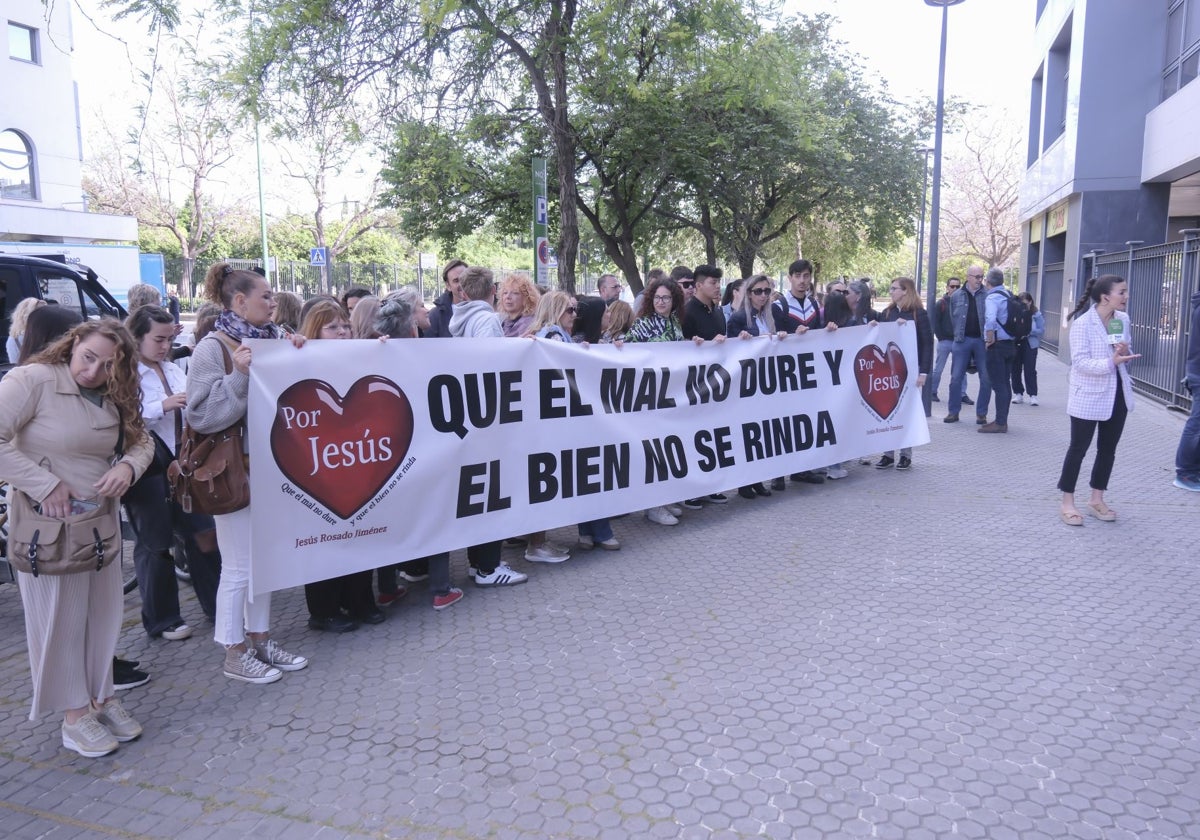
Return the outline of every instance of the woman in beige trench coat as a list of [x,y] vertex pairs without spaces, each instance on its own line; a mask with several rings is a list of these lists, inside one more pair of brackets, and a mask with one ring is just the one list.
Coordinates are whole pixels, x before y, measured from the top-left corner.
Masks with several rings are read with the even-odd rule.
[[[107,498],[118,499],[150,464],[154,450],[141,419],[136,347],[124,326],[113,320],[86,321],[0,381],[0,477],[39,505],[44,516],[66,518],[75,499],[89,505]],[[64,746],[86,757],[102,757],[141,734],[141,728],[113,696],[112,664],[124,609],[120,564],[111,561],[101,570],[59,575],[17,573],[23,603],[33,685],[31,721],[53,712],[63,712],[62,737]],[[123,454],[116,454],[119,439],[123,439]]]

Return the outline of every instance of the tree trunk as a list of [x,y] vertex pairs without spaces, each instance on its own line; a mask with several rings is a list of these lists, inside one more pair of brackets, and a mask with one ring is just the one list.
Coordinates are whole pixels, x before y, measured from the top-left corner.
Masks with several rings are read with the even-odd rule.
[[[701,205],[701,234],[705,243],[706,263],[713,266],[717,266],[716,232],[713,228],[710,205],[706,202]],[[743,277],[750,276],[743,273]]]
[[189,298],[193,297],[193,279],[195,267],[195,258],[190,256],[185,255],[182,259],[182,268],[179,287],[179,293],[180,297]]
[[753,276],[754,272],[755,252],[751,249],[748,253],[744,251],[737,254],[737,262],[741,273],[741,277],[746,278]]
[[574,134],[569,122],[566,56],[566,38],[556,38],[553,43],[552,68],[555,89],[554,94],[553,134],[555,143],[557,173],[559,184],[560,228],[558,242],[558,275],[560,288],[573,296],[576,290],[575,273],[579,244],[578,220],[576,203],[577,189],[575,178],[576,160],[576,144]]

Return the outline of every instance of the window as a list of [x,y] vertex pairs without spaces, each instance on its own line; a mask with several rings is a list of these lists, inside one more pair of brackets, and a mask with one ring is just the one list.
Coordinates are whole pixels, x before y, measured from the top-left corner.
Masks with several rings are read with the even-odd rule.
[[0,132],[0,199],[36,200],[35,163],[32,147],[26,138],[15,130],[8,129]]
[[11,58],[28,62],[39,63],[39,54],[38,47],[37,30],[11,21],[8,24],[8,34],[9,54]]
[[1045,66],[1044,81],[1045,89],[1042,150],[1044,151],[1065,132],[1070,102],[1070,77],[1069,72],[1071,55],[1073,16],[1067,19],[1048,54]]
[[1165,46],[1163,80],[1161,96],[1164,101],[1196,77],[1197,61],[1200,54],[1200,0],[1167,0],[1168,9],[1167,38]]

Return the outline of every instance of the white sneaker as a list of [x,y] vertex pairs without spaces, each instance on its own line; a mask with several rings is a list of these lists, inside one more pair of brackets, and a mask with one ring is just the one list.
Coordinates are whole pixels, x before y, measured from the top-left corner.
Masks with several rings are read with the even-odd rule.
[[117,697],[112,697],[103,705],[97,708],[93,707],[92,713],[96,718],[112,735],[119,742],[126,742],[134,740],[142,734],[143,730],[141,726],[123,707]]
[[679,521],[677,517],[673,515],[664,507],[659,506],[646,510],[646,518],[653,523],[668,526],[676,525]]
[[1036,395],[1030,395],[1029,400],[1029,404],[1033,406],[1037,406],[1040,404]]
[[551,563],[560,563],[569,559],[569,553],[559,552],[553,549],[549,544],[547,544],[534,548],[527,548],[524,553],[524,557],[528,562]]
[[833,480],[842,479],[848,477],[848,470],[839,465],[832,465],[827,468],[827,478]]
[[675,517],[681,516],[683,512],[683,508],[680,505],[670,504],[663,507],[668,513]]
[[107,755],[117,749],[119,745],[115,738],[93,713],[87,712],[74,724],[69,724],[64,720],[61,728],[62,742],[64,747],[86,757],[92,758]]
[[525,574],[515,570],[504,563],[500,563],[492,574],[486,576],[476,572],[475,580],[476,585],[483,587],[516,585],[526,582],[528,578]]
[[168,640],[184,640],[190,638],[193,632],[189,625],[185,623],[179,623],[161,632],[161,638]]
[[1012,397],[1011,404],[1021,404],[1024,402],[1023,395],[1017,394]]

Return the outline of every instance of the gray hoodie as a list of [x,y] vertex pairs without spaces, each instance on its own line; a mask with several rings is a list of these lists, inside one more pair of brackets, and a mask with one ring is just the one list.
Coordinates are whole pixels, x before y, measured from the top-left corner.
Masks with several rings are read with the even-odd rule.
[[466,301],[462,303],[453,305],[453,313],[449,325],[450,334],[454,337],[476,338],[481,337],[504,337],[499,317],[490,305],[483,301]]

